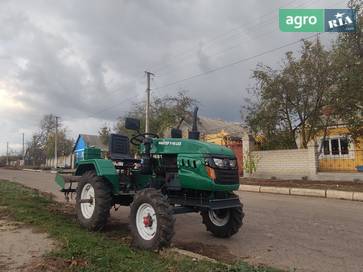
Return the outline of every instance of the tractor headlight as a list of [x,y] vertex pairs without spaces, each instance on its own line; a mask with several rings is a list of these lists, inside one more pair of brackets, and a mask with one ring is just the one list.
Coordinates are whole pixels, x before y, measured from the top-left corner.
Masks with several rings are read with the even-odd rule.
[[236,168],[237,164],[237,160],[235,159],[230,159],[229,162],[231,168]]
[[219,158],[213,158],[213,161],[216,167],[220,168],[224,167],[224,160]]
[[220,158],[213,157],[211,158],[206,159],[206,165],[211,167],[214,168],[219,168],[228,169],[233,168],[233,169],[237,167],[237,163],[236,159]]

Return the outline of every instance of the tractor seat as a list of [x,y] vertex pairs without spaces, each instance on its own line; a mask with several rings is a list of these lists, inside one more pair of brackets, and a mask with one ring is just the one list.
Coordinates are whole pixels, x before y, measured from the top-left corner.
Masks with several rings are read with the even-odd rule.
[[129,138],[126,136],[119,134],[112,134],[110,135],[109,144],[109,156],[111,160],[116,161],[121,161],[129,163],[136,163],[141,161],[131,157],[130,153],[129,142]]

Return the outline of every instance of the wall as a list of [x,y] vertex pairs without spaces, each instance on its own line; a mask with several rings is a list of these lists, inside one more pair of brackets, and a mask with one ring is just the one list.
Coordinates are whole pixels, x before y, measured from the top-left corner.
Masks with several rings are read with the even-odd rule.
[[[72,166],[72,155],[67,155],[69,156],[59,156],[58,159],[58,167],[61,168],[68,168]],[[46,166],[48,167],[55,168],[55,159],[53,158],[49,158],[47,159],[46,160]]]
[[246,130],[243,135],[242,140],[244,159],[252,161],[256,164],[256,169],[252,174],[245,170],[244,171],[244,177],[263,178],[269,179],[273,177],[279,179],[300,179],[305,178],[312,179],[316,179],[318,166],[317,151],[317,145],[313,142],[310,143],[307,149],[282,150],[260,151],[254,150],[256,146],[253,138],[248,130]]
[[251,175],[251,177],[262,178],[269,178],[274,177],[280,179],[284,179],[288,178],[295,179],[300,179],[306,177],[310,179],[314,179],[316,175],[316,161],[314,151],[314,146],[307,149],[282,150],[264,151],[251,151],[252,157],[256,158],[257,164],[256,168],[256,172]]
[[[269,179],[273,177],[280,179],[298,179],[307,178],[311,180],[321,180],[330,181],[334,180],[345,181],[363,181],[363,173],[355,171],[353,172],[325,172],[319,171],[318,145],[313,141],[309,144],[307,149],[282,150],[262,151],[257,151],[253,149],[256,147],[254,140],[249,131],[246,130],[242,138],[244,159],[253,158],[257,165],[255,173],[249,174],[245,169],[243,177],[261,178],[265,178]],[[359,163],[361,159],[359,154],[354,155],[359,155],[356,159]],[[360,146],[358,147],[362,148],[362,142]]]
[[78,161],[83,159],[84,157],[84,150],[87,146],[86,143],[83,138],[80,134],[75,145],[74,150],[75,158],[75,162],[79,162]]

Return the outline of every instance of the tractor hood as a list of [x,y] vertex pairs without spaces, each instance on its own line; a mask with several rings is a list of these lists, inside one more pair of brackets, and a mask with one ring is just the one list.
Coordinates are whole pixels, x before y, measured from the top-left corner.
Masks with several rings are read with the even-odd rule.
[[159,139],[154,139],[152,144],[151,153],[162,154],[211,154],[216,155],[229,156],[233,157],[235,156],[231,149],[220,145],[205,142],[197,140],[176,138],[161,138]]

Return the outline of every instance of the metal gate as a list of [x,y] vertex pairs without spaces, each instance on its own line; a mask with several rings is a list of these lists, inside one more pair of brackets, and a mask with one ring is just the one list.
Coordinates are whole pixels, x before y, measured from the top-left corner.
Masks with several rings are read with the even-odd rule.
[[239,175],[242,176],[243,176],[243,156],[242,145],[242,141],[229,141],[227,140],[225,145],[231,149],[234,153],[237,159],[238,167],[239,171]]

